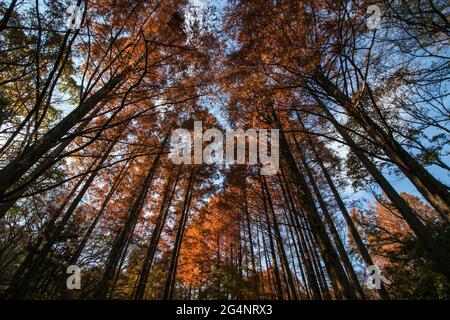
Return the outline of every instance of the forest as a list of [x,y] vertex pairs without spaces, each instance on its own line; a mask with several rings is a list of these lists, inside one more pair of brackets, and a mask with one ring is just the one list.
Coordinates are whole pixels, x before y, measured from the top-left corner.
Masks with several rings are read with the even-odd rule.
[[[125,300],[450,300],[450,3],[442,0],[2,0],[0,6],[0,300],[120,299]],[[251,150],[240,160],[253,158],[247,163],[207,163],[190,154],[186,162],[174,163],[172,135],[177,128],[193,133],[199,121],[203,131],[253,130],[277,132],[278,143],[270,142],[272,156],[279,151],[275,173],[265,174],[261,157],[252,158]],[[227,145],[227,158],[235,149]],[[250,146],[250,136],[242,144]],[[207,146],[205,139],[197,147]]]

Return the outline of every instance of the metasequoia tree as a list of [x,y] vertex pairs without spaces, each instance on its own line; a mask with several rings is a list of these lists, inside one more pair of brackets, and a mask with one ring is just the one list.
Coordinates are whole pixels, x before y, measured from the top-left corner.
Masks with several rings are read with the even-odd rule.
[[[185,0],[14,1],[0,5],[0,263],[0,296],[11,299],[266,299],[287,300],[449,298],[450,256],[448,233],[450,222],[448,176],[448,7],[445,1],[378,1],[383,16],[378,29],[371,29],[366,10],[374,1],[289,0],[273,1],[228,1],[218,4]],[[201,121],[203,130],[279,130],[279,164],[277,172],[265,176],[262,154],[244,156],[252,164],[233,164],[228,162],[211,163],[193,161],[176,164],[171,156],[180,146],[171,145],[172,132],[180,127],[193,134],[196,121]],[[66,283],[70,264],[82,268],[82,289],[69,291]],[[375,290],[367,285],[367,271],[377,264],[388,281]],[[182,142],[186,159],[192,159],[218,136],[200,144]],[[67,25],[66,6],[80,7],[81,27]],[[244,142],[246,149],[259,141],[248,134]],[[224,141],[225,153],[238,150]],[[276,152],[276,141],[267,144],[270,153]],[[402,192],[409,183],[412,195]]]
[[[448,188],[424,168],[406,149],[397,139],[398,124],[392,122],[380,98],[374,94],[382,91],[368,79],[373,56],[381,55],[376,46],[378,39],[364,28],[356,28],[358,22],[350,18],[344,6],[328,2],[303,2],[295,3],[282,1],[276,4],[237,3],[230,9],[228,27],[242,45],[239,51],[230,55],[230,64],[234,66],[229,77],[246,77],[259,91],[272,90],[278,94],[284,91],[295,97],[293,102],[279,101],[279,108],[285,108],[286,104],[293,103],[296,110],[322,117],[331,121],[346,143],[352,148],[380,185],[400,211],[428,251],[431,258],[439,264],[443,274],[449,275],[448,252],[441,250],[432,236],[414,212],[392,187],[366,155],[367,151],[354,141],[351,135],[355,134],[366,143],[384,154],[382,160],[396,166],[409,179],[436,210],[447,220],[448,202]],[[341,110],[355,127],[344,126],[334,118],[333,112],[336,107]],[[304,102],[312,100],[318,104],[322,110],[303,108]],[[320,8],[321,15],[328,13],[330,19],[313,19]],[[335,29],[331,26],[339,24],[343,27]],[[330,39],[337,43],[331,46]],[[358,49],[360,44],[365,44],[362,49]],[[240,100],[249,99],[241,95]],[[255,15],[262,19],[254,19]],[[377,76],[375,70],[373,77]]]

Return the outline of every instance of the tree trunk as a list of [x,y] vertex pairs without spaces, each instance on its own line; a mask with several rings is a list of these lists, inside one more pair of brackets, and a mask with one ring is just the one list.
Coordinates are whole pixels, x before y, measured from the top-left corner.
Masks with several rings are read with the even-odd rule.
[[129,71],[127,70],[111,79],[100,89],[88,98],[62,120],[45,134],[41,139],[34,144],[28,147],[19,155],[4,167],[0,172],[0,200],[4,200],[4,194],[27,172],[50,150],[59,143],[64,136],[78,123],[101,101],[123,80]]
[[260,177],[261,190],[262,194],[262,198],[264,206],[264,210],[267,227],[267,230],[269,238],[270,251],[272,256],[275,281],[275,286],[277,298],[280,300],[283,300],[283,295],[282,291],[281,280],[279,272],[278,264],[276,259],[275,248],[272,235],[271,226],[270,220],[268,212],[268,208],[266,200],[266,193],[264,185],[262,180]]
[[[53,165],[67,146],[71,143],[78,133],[82,132],[85,128],[90,122],[90,120],[84,120],[77,128],[74,133],[71,137],[66,139],[61,143],[47,156],[42,160],[39,164],[26,178],[24,182],[14,186],[14,190],[11,191],[6,194],[6,198],[0,201],[0,220],[4,217],[7,212],[14,204],[25,192],[28,186],[37,179],[47,170]],[[92,113],[94,115],[98,113],[102,106],[98,106]]]
[[[332,192],[338,206],[345,220],[354,241],[361,255],[361,256],[367,267],[374,265],[374,263],[356,227],[353,222],[339,193],[330,175],[317,151],[312,142],[309,144],[312,151],[314,152],[315,158],[320,167],[325,178]],[[385,300],[390,300],[389,295],[383,283],[382,282],[379,290],[377,290],[381,298]]]
[[281,262],[284,267],[286,275],[288,286],[288,290],[294,300],[298,300],[298,297],[293,279],[291,270],[287,258],[283,244],[283,241],[275,213],[270,192],[265,176],[262,176],[262,180],[267,193],[267,197],[272,218],[274,231],[280,258]]
[[143,299],[145,293],[145,289],[147,284],[148,278],[159,241],[161,235],[167,218],[172,200],[174,196],[175,192],[182,170],[182,165],[180,165],[175,181],[172,187],[173,178],[173,174],[171,174],[168,181],[165,189],[163,198],[161,204],[160,211],[157,219],[155,225],[149,245],[145,256],[140,275],[138,279],[136,290],[134,297],[135,300],[139,300]]
[[[34,249],[32,249],[24,263],[29,261],[30,265],[25,268],[19,267],[18,272],[19,281],[18,279],[13,282],[9,296],[12,299],[24,299],[32,285],[35,278],[41,274],[40,272],[45,265],[44,263],[56,241],[60,235],[81,200],[87,191],[112,150],[116,142],[116,140],[108,145],[108,147],[94,170],[89,176],[85,183],[79,192],[65,212],[60,221],[55,225],[56,219],[61,215],[65,205],[61,207],[61,210],[57,212],[49,223],[44,233],[44,237],[40,238],[36,244]],[[42,243],[44,243],[41,249],[38,249]],[[68,196],[67,201],[70,199]]]
[[320,192],[312,172],[309,166],[304,157],[304,154],[301,149],[301,148],[296,140],[297,145],[300,149],[301,154],[300,156],[304,168],[317,199],[322,212],[326,222],[328,224],[329,230],[333,238],[340,257],[343,263],[344,268],[354,288],[359,299],[365,299],[364,294],[352,265],[346,251],[343,243],[336,228],[323,198]]
[[257,295],[258,293],[258,275],[256,271],[256,267],[254,251],[253,245],[251,228],[250,219],[250,214],[248,208],[247,190],[247,186],[245,180],[244,181],[244,200],[246,224],[248,236],[250,247],[250,253],[252,265],[252,275],[254,278],[254,282],[256,293]]
[[314,273],[314,269],[312,264],[310,255],[308,254],[305,240],[303,234],[304,231],[302,230],[298,219],[299,213],[296,208],[291,194],[288,186],[287,185],[286,177],[282,165],[281,168],[281,175],[283,179],[284,184],[286,185],[284,194],[285,193],[287,197],[288,208],[291,213],[291,220],[297,229],[295,233],[301,256],[305,264],[306,273],[308,281],[312,296],[312,299],[317,300],[322,300],[321,292],[318,283],[317,279]]
[[160,149],[149,168],[142,182],[134,200],[128,211],[126,220],[121,230],[115,239],[111,250],[107,260],[106,265],[101,278],[95,291],[94,296],[97,299],[104,299],[106,298],[114,276],[114,272],[116,269],[120,258],[133,232],[139,217],[151,184],[168,138],[168,133],[161,145]]
[[394,206],[405,220],[418,238],[431,259],[436,263],[442,273],[450,280],[450,259],[448,253],[436,241],[427,229],[407,203],[396,191],[376,167],[372,161],[363,153],[343,127],[339,124],[331,113],[317,96],[315,96],[316,100],[323,110],[331,122],[350,148],[363,164],[391,201]]
[[330,273],[331,282],[335,291],[342,293],[342,298],[352,300],[356,298],[355,292],[351,286],[341,265],[338,256],[333,247],[318,213],[314,203],[313,198],[308,188],[305,178],[299,169],[284,132],[281,127],[278,117],[274,111],[273,113],[277,126],[280,130],[280,145],[281,151],[284,155],[291,171],[299,197],[300,197],[302,206],[305,210],[309,225],[312,230],[318,244],[327,267]]
[[393,136],[385,132],[363,109],[361,102],[356,106],[349,97],[348,97],[321,72],[317,72],[315,75],[318,83],[328,94],[335,98],[338,102],[361,126],[385,153],[401,170],[415,186],[424,197],[441,215],[447,222],[450,222],[450,197],[449,188],[434,177],[421,165],[395,140]]
[[176,274],[178,262],[179,255],[184,234],[192,197],[193,182],[195,173],[195,168],[192,168],[190,175],[182,210],[175,242],[170,264],[168,275],[166,280],[164,292],[163,296],[163,300],[171,300],[173,296],[175,287]]
[[4,14],[3,18],[0,21],[0,34],[7,26],[7,24],[12,15],[15,6],[17,2],[17,0],[12,0],[9,7],[8,8]]

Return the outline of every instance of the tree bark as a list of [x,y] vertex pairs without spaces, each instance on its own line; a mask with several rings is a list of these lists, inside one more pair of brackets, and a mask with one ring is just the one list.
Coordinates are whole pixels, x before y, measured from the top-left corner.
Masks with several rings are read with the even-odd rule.
[[107,96],[125,77],[130,70],[127,70],[111,79],[100,89],[88,98],[62,120],[56,126],[51,129],[38,141],[34,144],[28,147],[19,155],[0,170],[0,200],[4,200],[4,194],[25,174],[29,171],[36,162],[40,159],[50,150],[59,143],[61,139],[65,135],[78,123],[101,101],[107,97]]
[[450,261],[449,254],[440,246],[417,216],[415,212],[411,209],[407,203],[397,192],[376,167],[374,163],[363,153],[343,127],[340,125],[331,113],[317,96],[314,97],[338,132],[350,148],[363,164],[391,201],[394,206],[405,220],[418,238],[431,259],[436,263],[443,275],[450,279]]
[[280,258],[281,262],[284,267],[286,275],[288,286],[288,291],[290,291],[290,294],[294,300],[298,300],[298,297],[293,279],[292,274],[283,244],[283,241],[276,216],[271,197],[270,192],[265,176],[262,176],[262,180],[267,194],[267,198],[272,218],[274,231]]
[[342,293],[342,298],[352,300],[356,299],[355,293],[349,282],[343,269],[340,263],[339,258],[333,247],[318,213],[312,196],[307,185],[305,178],[299,169],[284,132],[281,126],[275,111],[273,113],[276,125],[280,130],[280,150],[286,159],[293,177],[302,206],[305,210],[309,225],[312,230],[318,244],[327,267],[330,273],[331,282],[335,291]]
[[281,168],[281,176],[285,185],[285,192],[291,213],[291,220],[296,227],[296,231],[295,233],[300,253],[305,264],[306,273],[308,280],[310,291],[311,289],[312,299],[317,300],[322,300],[322,296],[314,270],[309,253],[307,251],[306,243],[303,235],[304,233],[299,222],[299,213],[296,208],[293,199],[292,195],[287,184],[286,178],[282,165]]
[[348,256],[343,243],[336,228],[323,198],[316,183],[315,178],[309,166],[304,157],[304,155],[297,141],[295,142],[300,149],[301,154],[300,156],[306,173],[322,212],[331,234],[333,238],[340,257],[343,263],[344,268],[354,288],[359,299],[365,299],[364,293],[359,283],[358,279]]
[[261,190],[262,194],[262,198],[264,206],[264,212],[267,226],[267,230],[269,238],[270,252],[272,257],[275,282],[276,295],[279,300],[283,300],[283,295],[281,281],[281,277],[280,277],[278,265],[276,257],[275,250],[272,233],[270,220],[268,212],[268,206],[267,204],[265,187],[261,178],[260,177]]
[[[314,154],[316,160],[319,165],[324,176],[332,192],[336,202],[345,220],[354,241],[361,255],[361,256],[367,267],[374,265],[374,263],[356,227],[353,222],[339,193],[330,175],[317,151],[311,141],[310,147]],[[381,283],[381,287],[377,291],[381,298],[385,300],[390,300],[389,295],[383,283]]]
[[136,288],[136,291],[134,297],[135,300],[141,300],[144,296],[148,278],[159,241],[167,218],[172,200],[174,196],[175,192],[182,170],[181,164],[172,187],[173,178],[173,174],[171,174],[166,186],[159,213],[158,217],[155,223],[155,225],[149,245],[144,260],[141,271]]
[[184,201],[178,228],[171,260],[169,270],[164,289],[163,300],[170,300],[173,298],[176,276],[179,255],[184,234],[192,197],[193,182],[195,173],[195,168],[192,168],[190,173],[188,185],[187,187]]
[[114,242],[106,263],[102,276],[94,293],[94,297],[97,299],[105,299],[108,293],[120,258],[133,232],[139,217],[149,189],[152,182],[169,135],[167,134],[158,153],[155,157],[146,174],[142,182],[134,200],[128,211],[126,220],[122,228],[116,238]]
[[321,72],[316,72],[315,77],[319,85],[324,89],[326,93],[335,98],[340,105],[353,117],[385,153],[401,170],[409,179],[424,197],[441,215],[447,222],[450,222],[450,197],[449,188],[434,177],[421,165],[395,140],[393,136],[385,132],[363,109],[361,101],[356,105],[335,85]]

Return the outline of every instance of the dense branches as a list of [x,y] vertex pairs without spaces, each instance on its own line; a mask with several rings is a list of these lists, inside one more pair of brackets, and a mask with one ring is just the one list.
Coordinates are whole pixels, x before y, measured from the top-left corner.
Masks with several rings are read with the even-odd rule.
[[[14,1],[0,7],[0,89],[0,295],[5,298],[152,299],[342,299],[449,298],[450,284],[450,197],[448,183],[448,116],[449,26],[447,1],[381,1],[382,20],[379,30],[368,30],[366,9],[373,1],[290,0],[272,1],[227,1],[225,6],[181,0],[143,1]],[[170,139],[174,129],[181,128],[193,133],[195,121],[202,121],[203,129],[279,129],[279,170],[273,175],[263,175],[261,155],[252,165],[172,163]],[[67,290],[66,270],[71,264],[82,267],[82,290]],[[377,264],[389,281],[374,290],[368,283],[367,270]],[[63,13],[69,4],[80,6],[81,28],[70,28]]]

